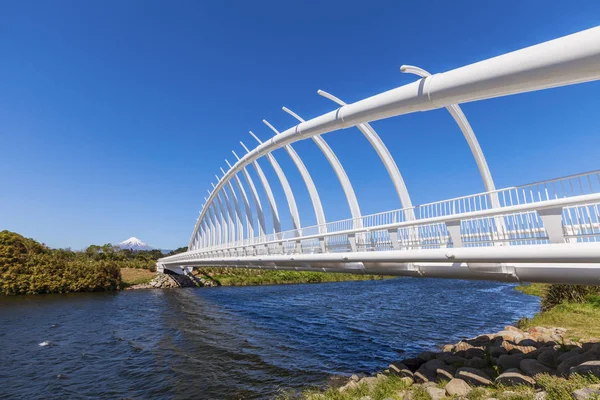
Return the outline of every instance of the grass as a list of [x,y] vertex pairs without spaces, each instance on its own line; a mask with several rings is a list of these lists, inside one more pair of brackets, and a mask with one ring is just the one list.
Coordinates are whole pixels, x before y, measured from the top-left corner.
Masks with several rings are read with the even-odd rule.
[[[336,388],[329,388],[325,391],[315,390],[308,390],[302,393],[302,398],[308,400],[344,400],[359,399],[364,396],[368,396],[373,400],[395,399],[400,400],[410,391],[412,400],[430,400],[431,398],[423,387],[417,385],[409,386],[398,377],[391,375],[383,379],[378,379],[375,384],[370,387],[362,383],[356,388],[347,390],[342,393]],[[547,392],[547,400],[572,400],[572,391],[600,383],[600,379],[593,376],[585,377],[578,375],[571,376],[568,380],[546,374],[537,375],[538,385]],[[493,385],[493,386],[475,388],[466,396],[467,400],[482,400],[490,398],[495,398],[499,400],[534,400],[534,389],[524,386],[515,386],[505,387]],[[285,393],[276,398],[280,400],[286,400],[299,397],[289,393]]]
[[121,268],[120,270],[122,279],[122,283],[121,288],[125,288],[133,285],[147,283],[155,276],[155,273],[145,269],[135,268]]
[[530,283],[528,284],[521,284],[515,287],[515,290],[519,291],[525,294],[530,295],[541,297],[544,295],[549,285],[540,283]]
[[194,273],[210,278],[222,286],[247,286],[258,285],[281,284],[310,283],[335,282],[348,281],[385,279],[389,277],[374,275],[367,275],[336,273],[313,272],[278,270],[269,270],[234,268],[203,268],[198,270]]
[[522,319],[519,324],[520,329],[525,329],[536,326],[551,327],[562,327],[567,329],[566,338],[574,340],[585,339],[595,339],[600,338],[600,307],[594,303],[564,303],[556,306],[548,311],[538,313],[532,319]]

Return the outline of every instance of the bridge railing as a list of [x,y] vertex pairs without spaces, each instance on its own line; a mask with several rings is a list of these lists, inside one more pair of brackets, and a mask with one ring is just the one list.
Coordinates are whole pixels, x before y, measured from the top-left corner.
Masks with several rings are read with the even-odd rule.
[[[219,246],[195,250],[194,254],[210,258],[217,254],[225,255],[280,254],[387,250],[396,249],[424,249],[462,246],[466,247],[547,243],[551,241],[548,226],[553,220],[546,216],[547,212],[545,204],[562,199],[578,199],[585,196],[600,193],[600,170],[580,174],[446,200],[408,208],[363,216],[359,219],[349,219],[256,237]],[[558,216],[559,227],[553,231],[568,242],[600,242],[600,201],[582,202],[578,200],[575,204],[566,203],[549,210]],[[457,222],[459,229],[453,233],[448,227]],[[544,205],[545,215],[541,214],[538,204]],[[410,220],[405,217],[412,214],[416,219]]]

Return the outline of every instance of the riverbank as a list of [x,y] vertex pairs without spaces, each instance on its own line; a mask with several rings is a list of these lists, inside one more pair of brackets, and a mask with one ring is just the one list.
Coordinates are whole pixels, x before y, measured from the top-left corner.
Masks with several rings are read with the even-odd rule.
[[123,283],[121,288],[128,289],[144,289],[190,287],[237,286],[255,286],[264,285],[318,283],[371,280],[378,280],[390,278],[385,276],[335,273],[271,270],[224,268],[204,268],[194,270],[193,276],[186,278],[172,275],[132,269],[121,269]]
[[[299,396],[304,399],[337,400],[355,399],[370,400],[406,399],[411,400],[438,400],[448,398],[475,400],[583,400],[600,398],[600,316],[600,302],[596,294],[599,288],[561,285],[530,284],[514,287],[519,292],[542,297],[544,309],[531,318],[521,318],[515,326],[507,326],[501,331],[491,334],[486,334],[442,346],[440,351],[425,351],[414,357],[392,362],[386,370],[371,376],[354,375],[341,386],[333,386],[323,390],[308,389]],[[290,397],[285,393],[282,398]]]
[[500,332],[482,335],[456,343],[444,345],[440,351],[426,351],[413,358],[409,358],[391,363],[388,369],[373,376],[353,376],[341,387],[331,387],[325,391],[308,390],[302,394],[302,398],[314,400],[342,400],[350,399],[373,400],[393,399],[424,400],[439,400],[448,398],[476,400],[492,399],[505,400],[580,400],[598,398],[600,394],[600,344],[596,341],[572,341],[564,338],[567,332],[564,328],[534,327],[524,331],[510,325]]

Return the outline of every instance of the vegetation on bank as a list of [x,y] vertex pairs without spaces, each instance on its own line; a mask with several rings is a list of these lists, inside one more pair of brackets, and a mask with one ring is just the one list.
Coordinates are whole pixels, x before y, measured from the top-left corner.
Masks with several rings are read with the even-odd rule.
[[238,268],[203,268],[195,270],[196,274],[214,281],[217,285],[228,286],[243,286],[260,285],[281,284],[314,283],[334,282],[364,280],[372,280],[385,279],[386,276],[339,273],[312,272],[300,271],[274,270],[249,269]]
[[0,236],[0,294],[9,295],[100,291],[117,290],[121,283],[121,277],[118,265],[110,260],[105,259],[91,260],[87,255],[67,250],[53,250],[33,240],[9,231],[1,231]]
[[120,270],[122,283],[121,288],[126,288],[135,285],[141,284],[145,284],[151,281],[155,276],[155,272],[150,271],[146,269],[134,268],[121,268]]
[[524,293],[541,297],[541,307],[542,311],[538,313],[531,319],[523,318],[519,321],[519,327],[525,329],[535,326],[561,326],[568,330],[567,338],[574,340],[594,338],[600,338],[600,286],[569,285],[557,284],[529,284],[516,286],[516,289]]
[[[405,379],[395,375],[379,375],[378,379],[368,384],[362,383],[353,388],[341,392],[336,388],[329,388],[325,391],[310,389],[303,392],[302,398],[309,400],[357,400],[367,396],[372,400],[383,400],[388,399],[401,400],[405,399],[418,400],[431,400],[432,398],[422,386],[414,385]],[[572,394],[575,390],[585,388],[600,383],[599,379],[593,376],[572,375],[569,379],[562,378],[546,374],[542,374],[537,376],[539,388],[547,393],[546,400],[573,400]],[[468,400],[496,399],[501,400],[534,400],[535,389],[523,385],[506,387],[501,385],[482,387],[476,387],[463,397]],[[293,393],[283,393],[276,397],[280,400],[285,400],[297,398]],[[439,388],[443,388],[449,381],[440,381],[435,385]],[[457,398],[454,396],[449,396],[448,399]]]

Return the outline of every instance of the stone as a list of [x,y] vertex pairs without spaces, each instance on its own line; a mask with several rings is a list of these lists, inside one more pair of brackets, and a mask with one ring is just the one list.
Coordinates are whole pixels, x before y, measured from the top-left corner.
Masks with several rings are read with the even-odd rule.
[[560,363],[557,368],[557,373],[562,376],[568,376],[571,368],[589,361],[595,361],[600,359],[600,354],[592,351],[589,351],[584,353],[567,359]]
[[482,358],[485,356],[485,352],[482,349],[478,348],[471,348],[465,351],[465,358],[470,359],[474,358],[475,357]]
[[345,385],[337,389],[341,393],[343,393],[348,390],[355,389],[359,387],[359,385],[356,381],[352,380]]
[[558,364],[568,359],[576,356],[583,353],[583,349],[577,348],[578,349],[573,349],[567,352],[560,354],[556,359]]
[[524,385],[534,387],[536,383],[534,379],[528,376],[515,372],[504,372],[495,379],[495,383],[506,386],[519,386]]
[[557,352],[553,349],[545,349],[538,355],[537,360],[546,366],[551,367],[555,367],[557,364],[556,360],[557,356]]
[[410,359],[405,359],[400,362],[407,367],[413,373],[418,370],[421,365],[425,363],[426,362],[421,359],[417,358],[408,358]]
[[426,362],[432,360],[436,358],[436,353],[434,352],[428,351],[420,353],[417,357]]
[[429,361],[428,361],[421,366],[419,370],[424,369],[428,372],[433,372],[435,373],[438,368],[442,368],[448,365],[444,361],[437,359],[433,359]]
[[445,397],[446,397],[446,390],[435,387],[428,387],[424,390],[428,393],[432,400],[439,400]]
[[455,353],[463,351],[465,351],[474,347],[470,344],[464,341],[460,341],[455,347],[455,350],[454,348]]
[[473,386],[484,386],[491,385],[492,381],[488,375],[482,371],[474,368],[462,367],[457,370],[455,377],[463,380],[469,384]]
[[504,370],[506,370],[512,368],[519,368],[521,362],[524,358],[525,357],[521,354],[514,354],[510,355],[501,355],[498,359],[498,365]]
[[402,377],[413,377],[413,372],[405,365],[399,362],[396,362],[389,365],[389,369],[391,373]]
[[446,365],[444,366],[436,369],[436,378],[438,381],[445,380],[450,380],[454,378],[454,375],[456,371],[456,368],[452,366]]
[[480,369],[485,368],[487,365],[486,361],[481,358],[477,357],[473,357],[473,358],[467,360],[464,364],[465,367],[468,367]]
[[536,400],[546,400],[547,396],[547,394],[545,391],[542,391],[534,393],[533,399]]
[[462,379],[455,378],[446,383],[445,389],[448,395],[452,396],[456,395],[457,396],[466,396],[472,390],[470,386]]
[[554,371],[537,360],[533,359],[524,359],[520,362],[519,369],[527,375],[532,376],[543,373],[550,373]]
[[585,388],[576,390],[572,393],[572,397],[576,400],[581,400],[594,399],[600,396],[600,390],[589,388]]
[[581,343],[581,346],[584,352],[586,352],[592,350],[592,348],[598,344],[598,341],[585,341]]
[[408,386],[412,386],[414,383],[414,379],[411,377],[402,377],[401,380],[404,384],[404,385],[408,387]]
[[449,352],[453,352],[455,346],[452,344],[447,344],[442,347],[442,351],[445,353]]
[[415,382],[420,383],[425,383],[434,381],[438,375],[434,372],[428,371],[423,368],[420,368],[419,370],[414,373],[414,378]]
[[578,365],[570,368],[570,373],[575,373],[586,376],[589,375],[593,375],[600,378],[600,361],[588,361]]
[[457,356],[455,355],[451,355],[449,356],[444,358],[443,361],[450,365],[457,364],[464,364],[467,360],[466,358]]
[[493,357],[497,358],[501,356],[502,355],[506,355],[508,354],[508,350],[507,352],[506,348],[499,346],[500,347],[495,347],[490,350],[490,355]]
[[357,382],[361,379],[360,378],[358,375],[354,374],[355,375],[352,375],[350,379],[353,381]]
[[513,330],[504,330],[499,332],[494,335],[496,337],[501,337],[505,340],[509,340],[516,343],[523,339],[524,335],[521,333],[517,332]]
[[359,382],[359,384],[366,385],[369,389],[370,391],[377,383],[378,379],[375,377],[363,377]]
[[536,347],[534,348],[540,347],[541,344],[537,341],[529,338],[525,338],[518,343],[518,346],[529,347]]
[[512,345],[510,351],[509,349],[509,354],[527,354],[535,352],[537,348],[533,346],[524,346]]

